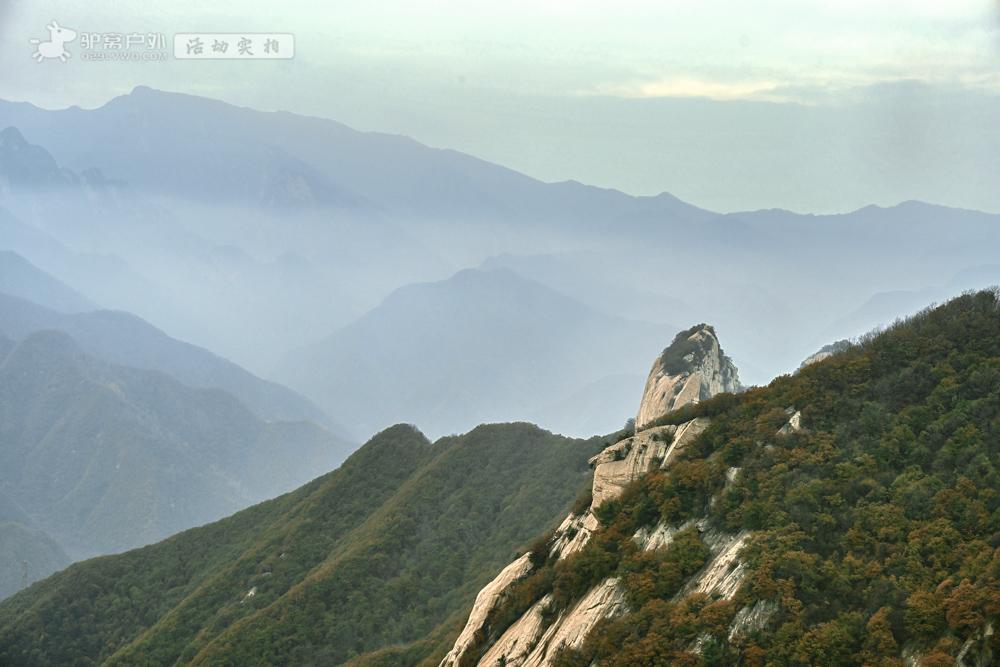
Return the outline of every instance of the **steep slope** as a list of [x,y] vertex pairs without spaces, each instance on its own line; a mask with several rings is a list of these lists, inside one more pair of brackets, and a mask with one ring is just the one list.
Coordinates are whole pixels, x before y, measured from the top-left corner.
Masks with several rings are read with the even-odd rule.
[[0,248],[17,254],[37,267],[96,303],[121,308],[127,304],[153,301],[159,303],[163,296],[161,291],[120,257],[107,253],[86,253],[75,250],[38,228],[21,221],[5,208],[0,205]]
[[240,367],[204,349],[176,340],[134,315],[115,311],[98,311],[86,313],[59,313],[23,299],[0,293],[0,333],[19,340],[38,330],[58,330],[67,333],[89,354],[110,362],[136,368],[163,372],[192,387],[222,389],[238,398],[264,420],[304,420],[313,421],[339,431],[319,408],[303,397],[284,387],[257,377]]
[[[963,296],[761,388],[690,404],[655,421],[627,446],[616,446],[595,459],[595,500],[585,545],[564,556],[571,544],[559,532],[532,553],[531,566],[513,577],[482,613],[474,615],[444,664],[632,667],[636,665],[993,665],[1000,649],[995,628],[1000,619],[999,454],[994,437],[1000,421],[1000,292],[993,290]],[[628,470],[631,483],[598,502],[602,464]],[[678,430],[700,423],[705,428],[680,448],[676,441],[661,458],[662,429]],[[631,466],[641,438],[655,465]]]
[[[53,665],[99,662],[111,665],[158,664],[336,664],[382,651],[415,662],[435,647],[433,642],[420,641],[429,633],[447,631],[465,612],[466,601],[494,570],[532,535],[550,525],[588,482],[586,461],[599,447],[599,442],[564,439],[523,423],[479,427],[467,435],[442,439],[432,445],[412,427],[397,426],[380,433],[348,459],[344,466],[296,491],[223,520],[136,551],[77,564],[0,604],[0,664]],[[82,599],[77,593],[82,589],[100,592]]]
[[829,358],[844,351],[851,350],[852,344],[849,340],[844,339],[825,345],[802,361],[798,369],[803,368],[811,364],[819,362]]
[[[578,599],[569,606],[565,590],[557,597],[541,589],[552,586],[552,563],[575,564],[601,525],[599,517],[609,503],[616,501],[631,485],[653,471],[669,468],[707,427],[707,419],[697,418],[648,428],[622,438],[588,461],[594,470],[592,489],[585,503],[577,505],[556,530],[507,567],[478,596],[471,615],[451,650],[441,662],[441,667],[456,667],[477,663],[502,667],[508,664],[549,665],[561,649],[578,646],[598,623],[627,609],[621,578],[598,575],[590,588],[579,589],[580,581],[570,582]],[[721,392],[738,390],[737,369],[723,353],[713,327],[701,323],[676,335],[672,343],[655,360],[641,400],[640,419],[647,426],[658,406],[666,411],[692,406]],[[671,540],[672,534],[654,534],[643,537],[647,542],[660,544]]]
[[52,310],[63,312],[80,312],[96,310],[98,306],[76,291],[35,266],[19,255],[13,252],[0,250],[0,292],[34,302]]
[[[355,323],[320,342],[291,356],[277,377],[315,399],[335,418],[358,432],[371,431],[394,422],[418,422],[433,435],[460,432],[482,422],[505,421],[533,415],[543,427],[549,427],[548,415],[537,412],[552,404],[556,419],[566,410],[553,404],[612,374],[645,371],[645,350],[654,349],[662,339],[663,327],[605,316],[570,298],[506,270],[465,270],[445,281],[406,287],[390,295],[382,304]],[[605,433],[620,427],[623,416],[615,407],[612,396],[606,410],[599,407],[592,417]],[[569,434],[587,435],[579,426]]]
[[30,334],[7,354],[0,369],[0,490],[23,509],[40,529],[49,534],[74,558],[118,551],[154,541],[180,530],[209,521],[289,489],[337,465],[345,457],[347,446],[319,427],[305,422],[263,422],[237,400],[220,390],[192,389],[161,373],[108,364],[88,356],[67,334],[53,330]]

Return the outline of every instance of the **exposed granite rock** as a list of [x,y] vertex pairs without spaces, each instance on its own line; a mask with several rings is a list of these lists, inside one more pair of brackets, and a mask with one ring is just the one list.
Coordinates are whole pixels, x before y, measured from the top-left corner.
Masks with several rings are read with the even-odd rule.
[[[558,651],[563,647],[578,648],[596,624],[601,620],[619,615],[626,610],[625,593],[618,578],[611,578],[594,587],[575,605],[569,611],[558,618],[545,632],[533,650],[521,665],[525,667],[542,667],[550,664]],[[508,659],[507,665],[511,667],[517,664]]]
[[778,610],[778,602],[767,600],[759,600],[752,605],[744,607],[736,614],[730,626],[728,637],[730,643],[764,628],[771,618]]
[[636,418],[636,428],[641,429],[661,416],[686,404],[695,403],[722,392],[737,392],[740,387],[737,368],[723,352],[713,328],[709,325],[701,324],[678,334],[672,343],[654,362],[650,371]]
[[484,624],[490,612],[494,610],[502,599],[504,592],[513,584],[529,573],[532,567],[529,554],[524,554],[505,568],[485,587],[478,594],[466,625],[456,641],[455,645],[441,663],[442,667],[449,666],[457,666],[463,654],[475,642],[475,634]]
[[850,348],[852,344],[846,339],[821,347],[822,348],[802,361],[799,367],[799,370],[809,365],[822,361]]
[[[561,559],[582,549],[600,525],[592,511],[604,502],[618,497],[627,485],[654,470],[668,467],[681,451],[710,425],[707,418],[698,418],[682,424],[647,428],[610,446],[589,461],[594,469],[592,505],[585,512],[568,516],[557,529],[549,546],[550,556]],[[561,647],[579,647],[598,621],[621,614],[626,610],[624,591],[618,579],[610,578],[597,585],[576,604],[546,627],[544,613],[550,599],[548,595],[538,600],[488,648],[477,664],[484,666],[541,667],[548,665]],[[636,421],[639,429],[667,412],[725,391],[739,390],[737,369],[722,351],[712,326],[700,325],[678,335],[653,365]],[[441,663],[442,667],[456,667],[486,628],[491,610],[496,609],[506,589],[529,574],[532,568],[526,554],[505,569],[478,596],[468,621],[453,648]],[[731,595],[743,580],[736,557],[743,544],[733,545],[744,536],[720,536],[709,545],[717,555],[700,577],[699,590]],[[659,526],[647,532],[641,531],[633,538],[646,550],[667,546],[679,528]]]
[[551,600],[551,595],[546,595],[537,602],[503,634],[479,661],[479,667],[542,667],[549,665],[559,650],[565,647],[578,648],[596,624],[603,619],[617,616],[626,610],[624,590],[617,578],[609,578],[593,588],[567,612],[563,613],[549,626],[545,628],[543,612]]
[[633,536],[633,541],[642,549],[646,551],[651,551],[668,546],[673,541],[673,537],[679,532],[687,527],[688,523],[678,527],[673,527],[660,522],[654,528],[640,528]]
[[748,541],[750,534],[744,531],[736,535],[730,535],[712,530],[703,530],[702,538],[712,553],[712,558],[696,575],[689,580],[677,595],[675,599],[681,599],[693,593],[702,593],[731,599],[742,585],[746,572],[746,565],[739,560],[739,554]]
[[593,533],[599,528],[599,523],[592,511],[589,509],[580,515],[569,515],[556,530],[551,549],[550,554],[558,558],[564,558],[582,549]]
[[552,600],[552,595],[546,595],[537,602],[519,619],[515,622],[487,652],[480,660],[478,664],[483,667],[504,667],[522,664],[538,644],[540,638],[547,629],[544,624],[543,612]]
[[795,411],[792,407],[785,411],[790,414],[788,422],[780,428],[777,432],[778,435],[791,435],[789,434],[804,432],[805,430],[802,424],[802,418],[801,411]]
[[992,648],[994,629],[992,623],[987,623],[983,629],[967,639],[956,657],[955,667],[985,667],[996,664]]
[[593,495],[592,508],[619,496],[627,485],[655,469],[667,467],[680,451],[708,426],[709,420],[700,418],[677,426],[670,425],[646,429],[609,447],[590,459],[589,463],[594,469]]

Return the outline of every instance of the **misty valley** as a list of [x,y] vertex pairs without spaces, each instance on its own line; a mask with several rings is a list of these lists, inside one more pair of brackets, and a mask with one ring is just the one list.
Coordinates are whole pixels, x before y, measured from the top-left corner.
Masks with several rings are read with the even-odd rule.
[[[0,43],[6,83],[0,83],[0,667],[318,666],[375,667],[985,667],[1000,663],[1000,216],[995,206],[998,19],[980,6],[848,6],[819,2],[737,9],[733,3],[553,3],[475,8],[346,2],[342,8],[180,3],[170,9],[127,3],[0,4],[0,26],[45,25],[16,62]],[[246,33],[196,31],[243,15]]]

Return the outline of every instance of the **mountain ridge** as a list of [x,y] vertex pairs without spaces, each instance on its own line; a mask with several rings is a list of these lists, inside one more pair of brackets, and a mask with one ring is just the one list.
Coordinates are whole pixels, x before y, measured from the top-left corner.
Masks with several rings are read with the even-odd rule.
[[[39,631],[54,640],[28,659],[31,664],[60,664],[86,658],[110,665],[155,662],[191,664],[267,659],[277,664],[312,660],[336,664],[384,652],[423,656],[435,647],[422,640],[423,631],[445,632],[456,619],[463,599],[482,582],[484,573],[565,508],[587,480],[585,459],[598,448],[598,442],[562,438],[528,424],[483,425],[466,434],[430,442],[412,426],[396,425],[378,434],[337,469],[288,494],[142,549],[80,563],[0,603],[0,660],[24,661]],[[291,651],[267,649],[263,655],[254,647],[278,623],[282,635],[299,637]],[[82,586],[97,586],[108,593],[82,601],[93,613],[78,615],[62,602]],[[62,627],[76,638],[59,637]],[[304,613],[313,620],[301,624]]]
[[577,510],[504,571],[479,596],[468,622],[441,666],[628,667],[639,664],[924,665],[988,665],[998,650],[994,628],[1000,614],[1000,558],[996,530],[998,459],[989,435],[1000,416],[998,384],[982,380],[1000,373],[1000,288],[966,294],[869,336],[766,386],[684,405],[591,460],[596,469],[590,511]]
[[308,420],[339,430],[320,409],[305,398],[280,385],[257,377],[237,365],[202,348],[174,339],[132,313],[104,310],[80,313],[59,313],[27,300],[0,292],[0,332],[11,338],[22,338],[35,331],[45,329],[65,331],[94,356],[125,365],[164,372],[193,387],[218,387],[234,394],[265,419]]
[[33,332],[10,349],[0,365],[0,411],[3,415],[0,488],[29,514],[33,522],[55,538],[71,556],[77,558],[116,551],[160,539],[180,529],[212,519],[301,483],[315,473],[337,465],[346,446],[315,425],[261,421],[233,396],[219,389],[191,389],[165,373],[117,366],[91,357],[67,334],[53,329]]
[[[546,416],[532,413],[613,373],[640,371],[643,361],[637,350],[655,345],[667,327],[607,316],[557,291],[505,269],[465,269],[445,280],[402,287],[356,322],[321,341],[290,356],[275,377],[315,398],[340,421],[363,418],[366,422],[351,424],[358,431],[372,431],[394,422],[418,422],[433,435],[469,430],[477,423],[515,420],[531,413],[547,428]],[[622,415],[607,413],[593,416],[606,432],[621,426]],[[570,435],[587,435],[573,430]]]

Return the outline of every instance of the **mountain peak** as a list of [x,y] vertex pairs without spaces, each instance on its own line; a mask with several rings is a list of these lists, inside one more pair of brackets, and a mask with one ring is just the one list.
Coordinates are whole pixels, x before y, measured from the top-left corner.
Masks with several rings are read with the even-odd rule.
[[670,345],[655,360],[649,374],[636,420],[636,428],[641,428],[663,415],[684,405],[695,403],[722,392],[736,392],[739,388],[738,370],[729,357],[724,354],[715,331],[711,325],[701,323],[678,333]]
[[58,165],[50,153],[40,146],[29,143],[16,127],[10,126],[0,132],[0,172],[19,183],[31,185],[47,184],[62,179]]
[[14,376],[48,378],[64,376],[68,372],[82,371],[87,362],[87,357],[74,339],[64,332],[55,330],[40,330],[30,334],[14,346],[4,361],[3,369]]
[[15,148],[22,148],[28,146],[28,143],[20,131],[15,127],[9,126],[0,131],[0,150],[5,150]]

